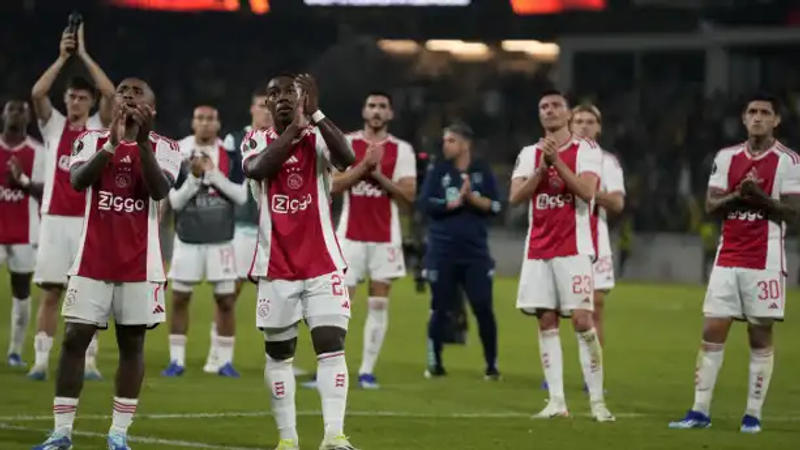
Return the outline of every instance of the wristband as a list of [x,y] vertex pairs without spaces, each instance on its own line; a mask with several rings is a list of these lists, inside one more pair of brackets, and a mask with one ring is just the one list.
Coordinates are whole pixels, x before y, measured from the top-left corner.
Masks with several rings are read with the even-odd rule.
[[321,110],[316,110],[311,116],[312,120],[315,125],[327,117],[325,115]]
[[19,181],[19,184],[24,188],[26,188],[30,186],[31,182],[29,177],[25,174],[21,174]]
[[106,141],[106,142],[101,149],[101,150],[106,152],[113,156],[115,154],[116,148],[111,144],[110,140],[108,141]]

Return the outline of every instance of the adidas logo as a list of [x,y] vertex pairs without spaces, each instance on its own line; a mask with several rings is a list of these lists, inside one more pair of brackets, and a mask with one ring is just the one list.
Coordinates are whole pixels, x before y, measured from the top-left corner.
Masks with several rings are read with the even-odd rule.
[[773,303],[770,304],[768,309],[779,309],[778,305],[776,305],[778,304],[773,302]]
[[164,313],[165,311],[163,307],[159,304],[157,304],[154,309],[153,312],[153,314]]
[[128,164],[132,163],[132,159],[130,155],[126,155],[125,157],[120,160],[120,163],[128,163]]
[[294,155],[292,155],[286,160],[285,164],[297,164],[299,163],[299,159]]

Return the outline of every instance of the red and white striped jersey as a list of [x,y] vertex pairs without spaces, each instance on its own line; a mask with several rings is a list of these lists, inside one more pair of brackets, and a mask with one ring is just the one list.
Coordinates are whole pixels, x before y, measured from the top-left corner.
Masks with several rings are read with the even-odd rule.
[[[754,178],[765,193],[774,199],[780,199],[781,195],[795,194],[800,196],[800,156],[777,141],[769,149],[756,156],[750,152],[747,142],[720,150],[715,157],[709,182],[709,187],[726,192],[733,192],[746,177]],[[715,265],[725,267],[734,267],[754,269],[780,270],[786,272],[784,244],[786,224],[768,220],[764,211],[757,208],[743,207],[729,213],[723,222],[721,235]]]
[[[166,282],[161,252],[158,219],[158,202],[150,197],[143,178],[139,148],[135,142],[122,141],[118,146],[112,158],[104,168],[99,179],[83,193],[86,198],[83,228],[76,257],[69,274],[106,281],[123,282]],[[180,153],[176,142],[151,132],[150,141],[159,165],[173,180],[177,179],[181,161]],[[109,137],[109,131],[86,131],[75,142],[70,166],[87,161],[102,148]]]
[[[581,199],[569,191],[565,183],[552,166],[547,172],[547,176],[538,185],[529,205],[529,225],[526,247],[526,259],[546,259],[580,254],[594,256],[595,252],[594,230],[592,224],[592,204]],[[581,138],[573,137],[559,149],[559,158],[577,175],[591,173],[600,178],[602,171],[602,152],[596,143]],[[526,178],[532,175],[541,162],[542,151],[535,144],[523,148],[518,157],[512,178]]]
[[39,202],[27,192],[10,183],[8,161],[13,157],[17,159],[22,167],[22,171],[33,182],[42,183],[44,176],[44,151],[41,143],[29,137],[17,145],[12,147],[0,138],[0,244],[34,244],[38,242],[39,224]]
[[[603,156],[601,179],[601,186],[600,191],[608,193],[617,193],[626,194],[624,179],[623,170],[617,158],[612,153],[602,150]],[[605,208],[599,207],[598,212],[597,235],[597,253],[598,258],[604,257],[612,255],[607,217],[607,212]]]
[[[365,242],[388,242],[398,246],[402,242],[398,205],[379,184],[367,175],[344,193],[343,204],[337,231],[339,238]],[[413,149],[410,144],[389,134],[386,139],[375,144],[383,146],[383,155],[379,169],[388,178],[396,182],[404,178],[416,178],[416,163]],[[356,156],[355,165],[363,159],[370,143],[365,139],[362,130],[347,136]]]
[[[292,152],[274,178],[261,180],[257,193],[259,208],[259,223],[258,244],[250,272],[250,277],[287,280],[304,280],[347,268],[333,228],[330,191],[331,175],[330,151],[317,127],[309,127],[302,130],[292,143]],[[250,131],[242,143],[243,164],[266,149],[268,145],[280,136],[271,128]]]
[[45,122],[39,122],[39,128],[43,139],[46,152],[44,186],[42,200],[42,214],[46,214],[66,216],[83,216],[85,208],[85,193],[75,191],[71,186],[69,172],[70,157],[75,139],[83,132],[87,130],[101,130],[103,127],[98,114],[91,115],[84,126],[76,127],[70,124],[65,116],[53,107],[51,117]]

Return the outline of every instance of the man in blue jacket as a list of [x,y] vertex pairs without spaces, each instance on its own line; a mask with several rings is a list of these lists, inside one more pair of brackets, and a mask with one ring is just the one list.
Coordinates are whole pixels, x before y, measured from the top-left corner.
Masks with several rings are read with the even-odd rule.
[[426,176],[419,199],[419,207],[428,217],[427,251],[425,257],[425,267],[432,294],[430,322],[428,329],[428,368],[425,373],[426,378],[446,375],[442,360],[443,339],[447,324],[447,311],[454,309],[451,303],[459,300],[458,288],[462,286],[477,320],[486,363],[485,379],[497,380],[500,376],[497,366],[497,330],[492,304],[492,280],[494,264],[489,252],[487,240],[487,225],[490,218],[500,212],[495,178],[487,164],[473,159],[472,150],[473,131],[466,124],[456,123],[445,128],[443,139],[444,160],[432,166]]

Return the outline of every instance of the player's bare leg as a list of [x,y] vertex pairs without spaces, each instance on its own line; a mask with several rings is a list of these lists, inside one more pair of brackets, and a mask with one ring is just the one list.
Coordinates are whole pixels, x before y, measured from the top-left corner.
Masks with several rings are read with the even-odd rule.
[[216,323],[216,334],[214,343],[217,353],[218,375],[238,378],[239,375],[233,367],[233,357],[235,337],[235,306],[236,298],[234,293],[229,294],[219,294],[215,295],[216,305],[215,317]]
[[25,365],[21,358],[21,354],[26,332],[30,318],[31,309],[30,288],[32,273],[20,273],[10,272],[10,277],[12,292],[12,303],[9,346],[8,353],[8,364],[12,367],[24,367]]
[[348,369],[346,363],[344,347],[347,329],[336,326],[316,326],[311,329],[311,336],[318,363],[317,376],[318,389],[321,398],[324,427],[324,438],[319,450],[353,450],[344,434],[344,421],[349,384]]
[[[362,361],[358,372],[359,376],[359,387],[366,389],[376,389],[380,387],[374,375],[374,369],[381,350],[389,323],[388,318],[389,296],[391,285],[390,281],[370,280],[367,316],[364,328]],[[352,300],[355,289],[350,291]]]
[[70,437],[77,409],[78,401],[83,386],[86,349],[97,330],[96,325],[68,322],[66,324],[57,373],[55,398],[53,403],[54,421],[54,430],[53,435]]
[[706,428],[711,426],[710,409],[713,392],[718,373],[723,363],[724,347],[733,319],[728,317],[721,318],[705,317],[702,335],[702,344],[697,356],[695,375],[695,387],[694,404],[682,420],[669,423],[669,427],[677,429],[698,428]]
[[115,383],[115,395],[113,402],[112,424],[108,435],[109,443],[116,442],[118,448],[125,442],[127,431],[132,422],[138,403],[138,399],[144,375],[144,356],[143,352],[146,330],[144,325],[131,326],[117,325],[116,329],[117,343],[119,351],[119,360]]
[[299,444],[296,426],[296,407],[295,403],[296,381],[292,369],[292,364],[297,344],[297,324],[285,329],[274,329],[265,330],[265,344],[266,362],[264,374],[266,384],[271,392],[271,407],[279,433],[279,442],[276,450],[299,450]]
[[595,330],[601,347],[604,347],[605,340],[604,331],[604,304],[607,291],[601,290],[594,290],[594,309],[592,316]]
[[577,337],[580,363],[589,394],[592,414],[595,420],[602,422],[614,421],[615,417],[611,414],[605,404],[603,382],[603,361],[602,348],[594,324],[592,311],[577,309],[572,312],[572,321]]
[[749,343],[751,351],[750,356],[747,406],[740,430],[747,433],[757,433],[761,431],[761,412],[769,387],[773,370],[774,362],[773,334],[772,329],[772,319],[754,319],[748,326]]
[[179,376],[183,374],[185,365],[185,353],[189,320],[189,306],[192,294],[191,290],[186,291],[182,290],[176,290],[176,286],[173,285],[171,310],[169,339],[170,351],[170,362],[168,366],[161,374],[165,376]]
[[542,365],[548,387],[549,399],[547,406],[533,418],[548,418],[569,416],[565,399],[563,381],[563,358],[558,325],[559,317],[557,311],[540,309],[537,313],[539,329],[539,348]]

